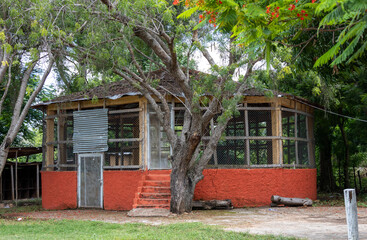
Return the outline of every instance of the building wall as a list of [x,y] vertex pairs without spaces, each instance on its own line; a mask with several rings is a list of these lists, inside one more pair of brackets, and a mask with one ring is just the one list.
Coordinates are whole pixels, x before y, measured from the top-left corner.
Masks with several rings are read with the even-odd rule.
[[71,209],[77,207],[77,171],[65,171],[61,172],[57,171],[41,171],[42,185],[42,207],[46,209]]
[[271,195],[279,195],[285,197],[296,197],[303,198],[307,197],[314,200],[317,198],[316,173],[316,169],[280,169],[208,169],[204,170],[204,179],[197,184],[194,200],[231,199],[234,207],[257,206],[262,206],[271,204]]
[[[231,199],[234,207],[257,206],[270,205],[270,197],[273,195],[278,195],[286,197],[295,197],[316,199],[316,169],[278,169],[208,169],[204,170],[204,179],[197,184],[194,199],[199,200],[224,199]],[[141,171],[104,171],[104,208],[107,210],[128,210],[132,209],[133,202],[139,183],[147,172]],[[42,188],[43,192],[42,201],[43,208],[48,209],[65,209],[77,207],[77,172],[42,172]]]

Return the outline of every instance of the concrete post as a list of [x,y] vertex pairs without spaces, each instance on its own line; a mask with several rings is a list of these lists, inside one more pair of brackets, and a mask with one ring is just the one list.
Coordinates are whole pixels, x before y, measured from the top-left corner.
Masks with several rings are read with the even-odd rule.
[[345,189],[344,191],[344,195],[346,214],[346,218],[348,229],[348,240],[359,240],[358,227],[357,204],[356,198],[356,194],[355,189]]

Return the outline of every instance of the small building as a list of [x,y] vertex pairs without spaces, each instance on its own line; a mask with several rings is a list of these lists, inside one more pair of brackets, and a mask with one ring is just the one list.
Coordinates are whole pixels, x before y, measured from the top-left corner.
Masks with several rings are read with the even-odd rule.
[[[45,143],[46,151],[42,174],[42,204],[45,209],[61,209],[83,207],[103,208],[110,210],[129,210],[135,207],[153,206],[158,207],[168,207],[169,201],[169,180],[170,164],[168,160],[171,149],[157,117],[145,97],[123,80],[89,90],[57,98],[32,106],[45,112]],[[232,119],[227,126],[224,139],[218,144],[217,150],[204,172],[204,179],[196,185],[195,200],[230,199],[235,207],[269,205],[271,195],[275,195],[316,199],[316,174],[314,154],[313,117],[313,105],[301,98],[288,94],[274,92],[274,97],[268,97],[253,88],[244,93],[243,99],[238,108],[240,114]],[[179,132],[183,123],[184,107],[179,99],[181,94],[169,75],[162,71],[151,72],[168,93],[166,97],[171,104],[172,128]],[[144,201],[142,192],[158,191],[157,186],[161,187],[158,199]],[[210,136],[203,137],[201,144],[206,145]],[[214,128],[216,123],[214,119],[209,126]],[[163,192],[163,186],[168,190]]]
[[[7,160],[1,176],[0,177],[0,202],[4,201],[25,199],[40,198],[41,194],[41,185],[40,170],[42,166],[42,162],[29,162],[28,159],[30,155],[42,153],[42,147],[10,147],[7,159],[13,159],[13,161]],[[20,157],[27,157],[26,162],[19,162],[18,159]]]

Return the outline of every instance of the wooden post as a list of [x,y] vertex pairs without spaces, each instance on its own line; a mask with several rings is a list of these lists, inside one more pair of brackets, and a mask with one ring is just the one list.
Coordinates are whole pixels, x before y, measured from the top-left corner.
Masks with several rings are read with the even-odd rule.
[[145,155],[146,139],[145,133],[146,131],[146,103],[144,99],[140,97],[139,102],[139,109],[140,107],[139,116],[139,138],[141,139],[139,142],[139,163],[138,163],[144,170],[146,167],[146,153]]
[[[281,124],[280,113],[279,99],[277,98],[275,98],[271,105],[275,108],[275,110],[271,110],[271,116],[272,132],[272,136],[275,136],[280,137],[281,135]],[[273,139],[272,142],[272,150],[273,164],[279,164],[280,162],[280,150],[281,152],[280,145],[280,140],[278,139]]]
[[42,140],[42,170],[43,170],[46,164],[46,143],[47,139],[46,141],[47,132],[45,116],[45,110],[43,107],[42,112],[43,113],[42,124],[43,133]]
[[[213,155],[214,159],[214,165],[217,166],[218,166],[218,156],[217,151],[214,151]],[[214,121],[213,117],[210,121],[210,127],[211,131],[214,131],[215,125],[214,126]]]
[[307,134],[308,146],[309,164],[313,167],[317,166],[316,165],[315,163],[314,148],[314,135],[313,130],[314,132],[313,123],[313,118],[309,116],[307,116]]
[[348,240],[359,240],[358,227],[357,204],[356,199],[356,194],[355,189],[345,189],[344,191],[344,195],[346,214],[346,218],[348,229]]
[[141,110],[139,114],[140,136],[141,141],[139,144],[140,149],[139,160],[139,164],[144,170],[148,168],[148,140],[148,123],[147,118],[148,110],[147,101],[145,98],[141,98],[139,102],[139,106]]
[[15,198],[14,189],[14,172],[13,165],[10,165],[11,177],[11,186],[12,200],[16,199]]
[[[54,169],[49,166],[54,164],[54,144],[48,144],[55,141],[54,136],[54,119],[47,119],[46,122],[46,159],[45,170],[47,171],[51,171]],[[55,111],[47,110],[47,115],[53,115],[56,113]]]
[[[245,102],[245,132],[245,136],[247,137],[251,136],[249,134],[249,122],[248,115],[247,102]],[[246,165],[250,165],[250,140],[248,138],[244,141],[246,141],[246,145],[245,149],[246,153],[245,155],[246,157],[245,161]]]
[[[58,142],[58,146],[57,144],[58,150],[58,165],[64,165],[67,163],[66,148],[66,143],[60,143],[60,141],[64,141],[66,140],[65,127],[65,116],[61,116],[62,112],[60,109],[59,105],[58,107],[58,112],[57,110],[58,116],[57,126]],[[66,170],[66,168],[64,167],[58,167],[58,170]]]
[[36,185],[37,183],[36,190],[37,198],[41,197],[40,196],[39,185],[39,164],[37,164],[36,167]]

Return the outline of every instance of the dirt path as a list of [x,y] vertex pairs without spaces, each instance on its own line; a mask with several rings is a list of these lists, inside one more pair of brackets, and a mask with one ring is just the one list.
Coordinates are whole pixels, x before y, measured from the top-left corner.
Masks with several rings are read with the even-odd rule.
[[[175,223],[182,222],[200,222],[211,225],[219,225],[229,230],[259,234],[271,234],[297,237],[311,239],[347,239],[347,230],[345,216],[345,211],[343,207],[313,207],[305,208],[301,207],[299,208],[254,208],[227,210],[203,211],[194,211],[193,213],[180,216],[170,216],[165,218],[157,217],[146,218],[136,217],[128,217],[127,212],[117,211],[91,210],[74,210],[52,211],[44,211],[28,213],[17,213],[7,214],[8,216],[19,217],[27,217],[41,219],[67,219],[88,220],[101,221],[113,223],[129,223],[133,222],[150,224],[154,225]],[[367,239],[367,208],[358,208],[359,228],[360,239]]]

